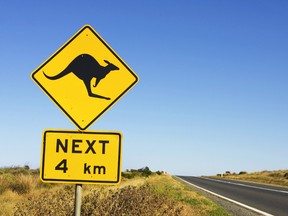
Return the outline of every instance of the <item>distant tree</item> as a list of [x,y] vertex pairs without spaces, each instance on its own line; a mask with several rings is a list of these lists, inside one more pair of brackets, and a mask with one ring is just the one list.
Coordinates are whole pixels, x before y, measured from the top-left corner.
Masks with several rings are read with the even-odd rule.
[[248,173],[245,171],[241,171],[240,170],[239,175],[246,174]]
[[142,176],[147,177],[151,175],[152,173],[152,172],[147,165],[146,167],[142,168]]
[[157,170],[159,171],[156,171],[156,174],[161,175],[165,172],[161,171]]

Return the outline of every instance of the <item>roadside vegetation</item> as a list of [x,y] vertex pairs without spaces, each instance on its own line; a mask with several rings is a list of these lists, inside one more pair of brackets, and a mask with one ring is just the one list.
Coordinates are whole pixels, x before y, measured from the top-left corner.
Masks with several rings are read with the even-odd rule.
[[239,172],[238,174],[234,172],[226,171],[225,173],[221,174],[216,174],[218,175],[213,177],[230,179],[247,181],[259,183],[270,184],[280,186],[288,187],[288,170],[276,170],[274,171],[266,171],[247,173],[249,172],[243,171]]
[[[122,173],[122,179],[121,184],[114,186],[90,185],[83,185],[81,215],[166,215],[193,215],[228,215],[225,210],[215,204],[192,190],[171,176],[160,171],[153,172],[147,167],[135,170],[128,170]],[[39,179],[39,170],[31,170],[28,165],[23,167],[18,167],[0,168],[0,215],[10,216],[11,215],[55,215],[59,216],[63,215],[73,215],[74,207],[74,192],[75,188],[73,184],[52,184],[42,183]]]

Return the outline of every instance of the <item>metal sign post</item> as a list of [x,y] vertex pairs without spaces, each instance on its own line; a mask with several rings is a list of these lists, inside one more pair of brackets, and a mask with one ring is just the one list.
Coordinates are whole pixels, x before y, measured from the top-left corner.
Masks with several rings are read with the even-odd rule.
[[76,216],[80,216],[81,212],[81,207],[82,191],[82,184],[76,184],[75,187],[75,194],[74,209],[74,215]]

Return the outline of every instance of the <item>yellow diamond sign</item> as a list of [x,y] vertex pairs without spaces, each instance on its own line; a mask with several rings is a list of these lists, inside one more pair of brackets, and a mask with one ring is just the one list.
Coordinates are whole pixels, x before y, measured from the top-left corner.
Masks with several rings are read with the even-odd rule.
[[48,96],[68,117],[80,130],[85,130],[106,111],[113,105],[138,82],[138,77],[133,71],[115,52],[90,25],[85,25],[60,48],[31,74],[32,78],[38,85]]

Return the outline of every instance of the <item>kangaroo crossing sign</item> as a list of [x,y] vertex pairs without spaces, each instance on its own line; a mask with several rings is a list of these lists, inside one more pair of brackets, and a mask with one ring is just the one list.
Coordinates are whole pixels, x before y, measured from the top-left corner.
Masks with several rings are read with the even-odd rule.
[[87,132],[83,131],[82,132],[76,131],[62,131],[46,130],[43,134],[42,157],[42,162],[40,172],[40,177],[43,182],[76,183],[82,184],[82,183],[105,184],[116,184],[120,183],[121,173],[120,169],[121,167],[121,143],[122,136],[120,132],[102,131],[91,131]]
[[85,24],[80,30],[49,58],[30,75],[37,84],[48,96],[68,117],[80,130],[85,130],[96,120],[113,105],[138,82],[138,77],[132,70],[99,35],[91,26]]

